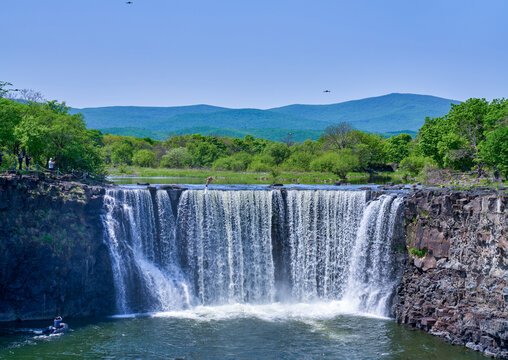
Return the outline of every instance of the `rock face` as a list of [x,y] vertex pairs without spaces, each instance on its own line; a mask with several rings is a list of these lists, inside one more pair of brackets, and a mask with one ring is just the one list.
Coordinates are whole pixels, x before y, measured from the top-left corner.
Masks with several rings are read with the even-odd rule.
[[103,243],[103,227],[101,219],[104,189],[99,186],[92,186],[68,181],[42,180],[35,177],[12,177],[0,177],[0,321],[32,319],[47,319],[59,314],[65,316],[83,316],[112,313],[114,309],[114,291],[110,260],[107,247]]
[[442,337],[453,344],[463,345],[491,356],[508,358],[508,286],[508,226],[507,195],[464,192],[449,192],[437,190],[420,190],[413,193],[407,198],[405,214],[405,225],[408,248],[428,251],[423,258],[411,257],[398,290],[398,302],[395,309],[396,320],[401,323],[425,330],[432,334]]

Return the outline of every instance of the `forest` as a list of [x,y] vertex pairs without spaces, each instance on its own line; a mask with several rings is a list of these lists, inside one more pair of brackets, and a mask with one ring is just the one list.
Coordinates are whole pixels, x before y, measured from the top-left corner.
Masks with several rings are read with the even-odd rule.
[[444,169],[456,172],[473,172],[478,177],[487,175],[499,179],[508,178],[508,101],[504,99],[487,100],[475,98],[451,106],[449,113],[442,117],[426,119],[415,138],[408,134],[401,134],[387,138],[377,134],[356,130],[345,121],[326,128],[317,141],[309,140],[295,142],[291,133],[276,142],[247,135],[243,138],[220,136],[206,136],[199,134],[172,136],[162,141],[101,133],[99,130],[87,129],[83,114],[71,114],[66,104],[55,101],[21,101],[8,99],[4,83],[0,83],[0,151],[3,155],[1,170],[14,169],[19,154],[29,155],[34,166],[47,167],[48,158],[55,158],[58,169],[63,172],[82,171],[105,176],[111,168],[121,169],[130,166],[148,168],[232,170],[238,172],[269,173],[274,171],[317,172],[331,173],[344,181],[350,172],[364,172],[371,173],[401,170],[407,174],[406,179],[413,178]]

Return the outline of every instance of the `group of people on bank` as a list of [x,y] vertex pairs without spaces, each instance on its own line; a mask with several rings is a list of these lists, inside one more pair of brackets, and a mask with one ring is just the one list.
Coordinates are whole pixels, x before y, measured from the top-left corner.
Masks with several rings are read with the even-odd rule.
[[[23,160],[25,163],[25,168],[27,171],[30,167],[31,162],[32,158],[27,154],[20,152],[17,157],[19,166],[19,170],[23,170]],[[53,171],[55,167],[56,161],[51,158],[48,161],[48,170]],[[2,164],[2,162],[4,154],[0,151],[0,167]]]

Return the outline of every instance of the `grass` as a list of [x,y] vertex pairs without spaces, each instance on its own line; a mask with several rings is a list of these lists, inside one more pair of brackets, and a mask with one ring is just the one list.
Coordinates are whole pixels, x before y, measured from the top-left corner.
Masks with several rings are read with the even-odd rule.
[[426,248],[424,248],[421,250],[416,249],[414,248],[410,248],[409,251],[411,254],[420,258],[424,258],[428,251]]
[[[156,177],[167,177],[184,178],[182,179],[175,179],[175,182],[183,180],[188,183],[204,183],[206,178],[210,176],[214,177],[214,184],[270,184],[275,182],[301,184],[332,184],[340,180],[338,176],[331,173],[309,172],[296,172],[280,171],[275,181],[271,173],[262,173],[244,172],[226,171],[210,169],[176,169],[154,168],[146,168],[127,166],[107,169],[110,176],[116,176],[127,175],[145,178]],[[365,184],[369,182],[369,177],[367,173],[348,173],[348,177],[347,182],[355,184]],[[392,176],[386,176],[381,178],[375,178],[372,182],[391,182],[389,181],[401,182]]]

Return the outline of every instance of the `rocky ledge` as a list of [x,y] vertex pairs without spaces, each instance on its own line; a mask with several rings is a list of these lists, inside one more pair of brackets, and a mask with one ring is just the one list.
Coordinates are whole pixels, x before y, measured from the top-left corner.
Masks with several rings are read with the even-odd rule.
[[410,258],[397,293],[396,320],[400,323],[419,328],[441,337],[453,344],[465,346],[493,357],[508,358],[508,286],[508,239],[507,208],[508,196],[504,194],[489,193],[455,192],[428,189],[413,192],[407,199],[405,213],[405,226],[408,250],[416,255]]
[[115,305],[110,260],[108,250],[103,241],[103,228],[101,218],[103,207],[104,184],[74,181],[70,178],[57,179],[34,176],[21,176],[14,174],[0,177],[0,321],[50,318],[58,314],[65,316],[82,316],[112,313]]

